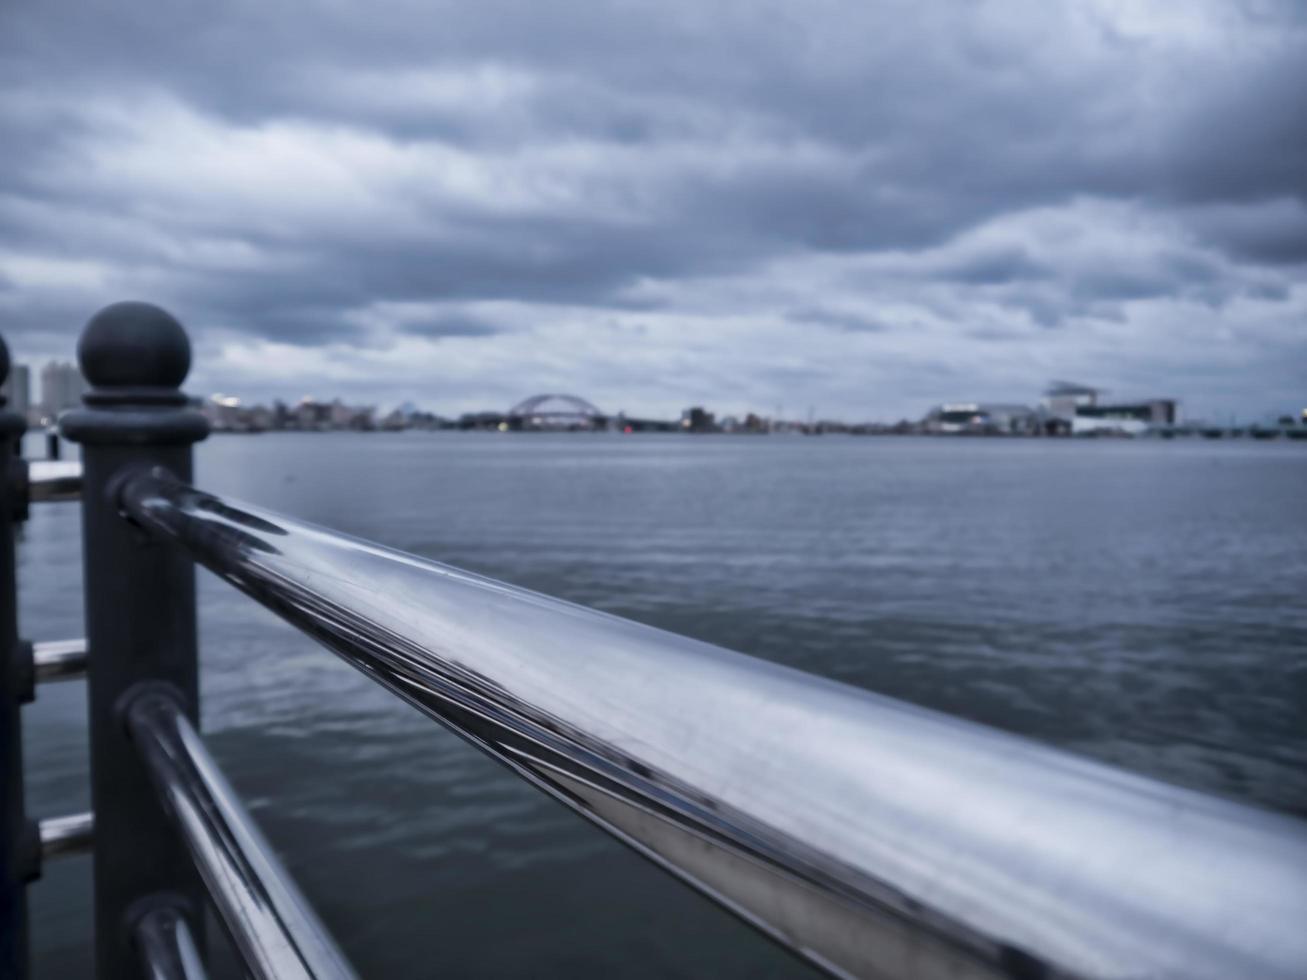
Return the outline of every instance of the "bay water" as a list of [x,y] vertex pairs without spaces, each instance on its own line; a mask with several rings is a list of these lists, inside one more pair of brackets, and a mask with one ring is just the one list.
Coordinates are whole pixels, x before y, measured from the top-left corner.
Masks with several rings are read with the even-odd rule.
[[[196,448],[200,487],[583,604],[991,725],[1172,782],[1307,816],[1307,444],[1282,442],[558,435],[405,432],[216,436]],[[203,731],[226,773],[360,973],[368,977],[803,977],[811,970],[406,706],[205,571],[200,574]],[[23,635],[38,639],[83,635],[77,507],[35,506],[18,547]],[[24,713],[29,810],[40,817],[87,807],[85,688],[71,683],[45,686]],[[78,977],[90,973],[90,860],[81,856],[52,865],[31,893],[35,976]],[[216,977],[239,975],[217,927],[210,923]]]

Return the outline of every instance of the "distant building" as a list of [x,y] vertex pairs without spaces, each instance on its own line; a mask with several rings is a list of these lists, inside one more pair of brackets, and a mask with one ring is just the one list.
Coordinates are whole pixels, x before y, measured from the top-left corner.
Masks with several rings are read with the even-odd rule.
[[1037,434],[1041,429],[1040,414],[1028,406],[1014,404],[992,403],[945,403],[931,410],[924,421],[925,431],[940,434],[1022,435]]
[[41,371],[41,407],[43,415],[52,422],[62,411],[80,406],[82,397],[88,388],[76,364],[51,361]]
[[238,397],[215,394],[201,404],[200,411],[209,420],[212,430],[216,432],[266,432],[277,426],[274,411],[262,405],[244,406]]
[[465,413],[460,416],[457,423],[457,428],[465,430],[489,430],[510,431],[510,417],[500,412],[477,412],[475,413]]
[[622,413],[620,413],[611,420],[610,425],[613,430],[628,434],[638,432],[672,432],[681,430],[679,421],[630,417]]
[[1102,400],[1102,390],[1071,382],[1054,381],[1045,393],[1042,406],[1050,422],[1055,420],[1067,424],[1071,434],[1088,434],[1109,432],[1134,435],[1153,427],[1174,425],[1178,419],[1177,404],[1174,399],[1156,398],[1126,402],[1108,403]]
[[411,429],[434,430],[453,428],[457,427],[457,423],[442,418],[430,412],[421,410],[411,403],[405,402],[377,421],[376,426],[379,430],[391,432]]
[[1078,408],[1072,421],[1072,434],[1083,434],[1105,431],[1111,431],[1134,435],[1154,427],[1175,425],[1177,418],[1177,405],[1173,399],[1151,399],[1138,402],[1088,405]]
[[31,412],[30,385],[30,370],[28,366],[23,364],[16,364],[11,366],[10,374],[8,378],[0,388],[0,393],[5,397],[7,409],[27,419]]
[[249,431],[258,432],[264,432],[273,429],[275,425],[274,411],[262,405],[257,405],[247,410],[245,420]]
[[328,407],[328,421],[331,429],[371,430],[375,428],[374,417],[375,410],[373,406],[349,406],[336,399]]
[[211,427],[215,431],[237,431],[242,428],[240,399],[233,396],[226,396],[219,394],[214,394],[204,402],[201,408],[201,412],[209,422]]
[[681,419],[681,427],[684,431],[698,433],[715,431],[715,416],[700,406],[684,409]]
[[1079,408],[1096,406],[1101,390],[1073,382],[1061,381],[1053,381],[1045,392],[1041,405],[1049,416],[1069,421],[1075,417]]
[[324,430],[329,427],[331,408],[329,404],[316,402],[311,397],[305,396],[295,407],[292,411],[293,427],[303,430]]

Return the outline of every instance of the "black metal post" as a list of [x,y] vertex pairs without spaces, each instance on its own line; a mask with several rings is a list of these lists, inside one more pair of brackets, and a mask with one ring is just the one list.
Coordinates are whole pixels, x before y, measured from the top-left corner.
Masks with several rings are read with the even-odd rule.
[[[0,794],[4,794],[0,811],[0,978],[28,976],[28,930],[25,885],[31,874],[35,845],[35,828],[25,816],[21,706],[27,684],[21,668],[23,654],[19,647],[14,539],[16,524],[25,517],[25,463],[17,456],[26,421],[18,414],[5,409],[6,397],[0,394],[0,658],[0,765]],[[10,363],[8,347],[0,337],[0,385],[8,378]]]
[[[207,422],[190,408],[180,388],[190,365],[190,345],[184,329],[170,314],[149,304],[130,302],[105,307],[88,322],[77,347],[81,370],[92,387],[84,397],[85,408],[62,416],[59,427],[65,437],[82,445],[84,476],[82,499],[85,603],[90,659],[88,681],[92,803],[97,825],[93,858],[97,980],[123,980],[139,976],[139,960],[131,944],[130,908],[148,907],[150,898],[165,893],[184,898],[195,912],[203,908],[202,886],[185,847],[162,810],[137,749],[128,740],[124,709],[134,694],[151,686],[167,685],[180,700],[188,717],[198,726],[198,684],[194,564],[180,550],[150,540],[122,515],[116,493],[126,476],[144,469],[162,468],[184,480],[191,479],[192,445],[207,435]],[[190,928],[201,948],[203,918],[193,914]]]

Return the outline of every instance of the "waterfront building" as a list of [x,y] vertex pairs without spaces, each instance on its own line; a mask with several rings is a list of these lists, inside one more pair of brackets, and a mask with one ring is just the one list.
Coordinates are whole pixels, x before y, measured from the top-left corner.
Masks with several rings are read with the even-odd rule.
[[329,427],[333,429],[347,429],[365,431],[375,429],[374,414],[375,408],[371,406],[350,406],[337,399],[330,404],[328,411],[328,417]]
[[241,428],[241,403],[238,397],[215,394],[204,402],[201,408],[201,412],[209,421],[213,431],[232,431]]
[[311,430],[327,429],[330,415],[330,405],[317,402],[309,396],[305,396],[296,406],[292,412],[293,427],[303,430]]
[[87,389],[86,383],[78,367],[71,363],[50,361],[41,371],[41,406],[43,418],[47,421],[53,421],[62,411],[80,406],[82,397]]
[[1109,403],[1102,400],[1103,390],[1072,382],[1054,381],[1045,392],[1041,406],[1049,420],[1058,420],[1067,424],[1072,434],[1114,433],[1136,435],[1155,427],[1175,425],[1178,419],[1177,402],[1169,398],[1153,398]]
[[205,401],[200,407],[200,411],[209,421],[212,430],[216,432],[261,432],[268,431],[276,427],[276,418],[274,410],[262,405],[244,406],[238,397],[215,394]]
[[[345,429],[367,431],[375,429],[375,406],[349,406],[338,398],[328,403],[317,401],[310,396],[306,396],[292,409],[288,411],[285,427],[305,431],[324,431]],[[272,410],[274,420],[280,417],[280,404]]]
[[716,430],[714,413],[706,411],[702,406],[695,406],[685,409],[682,413],[680,425],[684,431],[696,433],[709,432]]
[[408,429],[437,429],[453,427],[453,423],[448,422],[429,412],[423,411],[410,401],[405,401],[381,418],[375,425],[383,431],[402,431]]
[[1064,381],[1053,381],[1045,392],[1040,406],[1048,416],[1071,421],[1081,408],[1091,408],[1097,405],[1101,390],[1074,382]]
[[680,431],[679,421],[631,417],[621,413],[611,421],[612,430],[629,434],[639,432],[669,432]]
[[257,405],[247,410],[246,418],[245,420],[249,431],[258,432],[270,431],[274,426],[275,419],[273,410],[263,405]]
[[293,410],[278,400],[270,407],[261,404],[245,405],[235,396],[216,394],[201,403],[197,403],[201,413],[209,420],[212,431],[227,432],[260,432],[285,429],[308,431],[320,431],[344,429],[366,431],[376,429],[373,406],[348,406],[338,398],[329,403],[320,403],[306,396]]
[[1136,435],[1155,427],[1175,425],[1177,418],[1177,405],[1174,399],[1149,399],[1140,401],[1106,404],[1097,404],[1078,407],[1072,420],[1072,434],[1083,434],[1110,431]]
[[973,403],[945,403],[929,411],[924,423],[925,432],[941,434],[1033,435],[1041,432],[1041,414],[1028,406],[1016,404],[971,402]]

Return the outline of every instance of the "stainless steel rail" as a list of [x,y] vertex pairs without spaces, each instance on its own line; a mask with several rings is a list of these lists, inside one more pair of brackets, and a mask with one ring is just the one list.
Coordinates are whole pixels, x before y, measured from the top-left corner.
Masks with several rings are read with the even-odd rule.
[[345,980],[356,976],[290,879],[226,781],[170,692],[148,689],[133,699],[126,712],[128,729],[141,752],[161,800],[182,835],[212,899],[250,974],[260,980]]
[[145,980],[204,980],[207,976],[202,959],[185,920],[177,909],[170,907],[155,908],[141,917],[132,933],[141,959]]
[[83,638],[54,641],[38,641],[32,645],[33,674],[36,682],[43,683],[75,679],[85,676],[88,659],[88,650],[87,641]]
[[28,499],[33,502],[51,502],[75,500],[81,496],[83,476],[82,463],[75,461],[45,460],[28,462]]
[[94,839],[94,817],[92,813],[85,812],[60,817],[46,818],[39,821],[38,827],[42,862],[62,856],[84,853],[90,850]]
[[[1307,823],[1131,775],[1015,737],[722,649],[615,618],[197,491],[159,474],[142,473],[124,484],[121,503],[128,517],[161,538],[179,541],[197,560],[522,776],[815,963],[838,975],[892,978],[1162,978],[1303,977],[1307,964]],[[195,738],[171,717],[136,711],[134,725],[169,761]],[[161,781],[185,819],[197,855],[218,848],[179,772]]]

